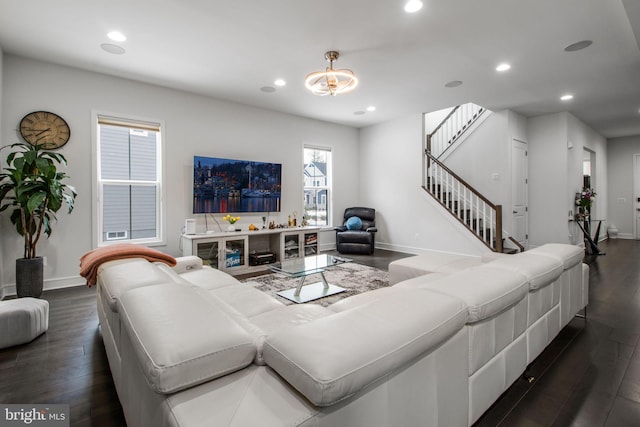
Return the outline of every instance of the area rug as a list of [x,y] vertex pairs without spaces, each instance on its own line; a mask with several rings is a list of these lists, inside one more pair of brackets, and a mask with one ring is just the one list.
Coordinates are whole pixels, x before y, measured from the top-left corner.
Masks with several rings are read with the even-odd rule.
[[[309,302],[327,306],[341,299],[354,295],[383,287],[389,286],[388,272],[383,270],[355,263],[346,263],[327,269],[324,273],[327,282],[347,289],[348,291]],[[279,273],[272,273],[243,280],[244,283],[268,294],[287,305],[295,303],[277,295],[276,292],[297,287],[300,278],[289,278]],[[319,274],[306,276],[305,283],[310,284],[322,281]]]

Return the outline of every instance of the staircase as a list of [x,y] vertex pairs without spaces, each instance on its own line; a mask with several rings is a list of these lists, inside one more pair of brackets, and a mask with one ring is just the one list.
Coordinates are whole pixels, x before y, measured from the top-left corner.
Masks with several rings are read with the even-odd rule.
[[431,153],[437,158],[442,158],[443,154],[452,148],[456,142],[460,141],[462,135],[466,133],[477,120],[487,111],[484,107],[471,103],[456,106],[431,133],[427,135],[427,144],[431,149]]
[[440,159],[444,153],[452,147],[471,126],[486,110],[482,107],[472,104],[466,104],[454,108],[426,139],[425,162],[425,174],[423,178],[423,189],[434,198],[455,218],[492,251],[512,253],[517,251],[504,247],[502,223],[502,206],[494,204],[445,165]]

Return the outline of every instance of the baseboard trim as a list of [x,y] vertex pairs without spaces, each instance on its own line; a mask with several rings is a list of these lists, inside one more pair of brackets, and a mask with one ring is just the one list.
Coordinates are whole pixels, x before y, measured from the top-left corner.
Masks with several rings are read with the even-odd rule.
[[[43,291],[53,290],[86,285],[86,280],[80,276],[69,276],[69,277],[46,279],[43,284]],[[16,290],[15,283],[12,283],[4,285],[0,288],[0,299],[4,299],[5,297],[12,296],[16,296]]]
[[334,243],[330,243],[320,244],[319,247],[320,252],[336,250],[336,246],[335,241]]
[[388,243],[376,242],[375,248],[385,250],[396,252],[415,254],[420,254],[422,253],[420,248],[412,247],[401,245],[392,244]]
[[[631,240],[635,240],[635,239],[632,233],[619,233],[617,236],[618,239],[624,239]],[[613,238],[609,237],[609,239],[616,240]]]
[[467,254],[452,252],[442,251],[406,246],[392,244],[380,242],[377,242],[375,247],[378,249],[386,250],[394,252],[407,253],[415,255],[420,255],[433,253],[437,253],[451,255],[457,255],[473,257],[478,257],[480,256]]

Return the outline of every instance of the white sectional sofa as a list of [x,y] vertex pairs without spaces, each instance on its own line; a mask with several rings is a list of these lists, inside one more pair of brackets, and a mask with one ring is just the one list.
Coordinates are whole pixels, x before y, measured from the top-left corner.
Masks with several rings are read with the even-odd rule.
[[588,295],[588,269],[581,262],[582,248],[566,245],[546,245],[536,250],[506,257],[492,256],[473,260],[466,257],[421,255],[392,263],[389,272],[403,279],[392,286],[344,299],[326,308],[315,304],[286,305],[220,271],[204,267],[198,257],[181,257],[174,268],[136,258],[107,262],[100,267],[98,277],[98,314],[113,378],[129,426],[391,426],[464,426],[473,424],[516,379],[578,311],[586,306]]

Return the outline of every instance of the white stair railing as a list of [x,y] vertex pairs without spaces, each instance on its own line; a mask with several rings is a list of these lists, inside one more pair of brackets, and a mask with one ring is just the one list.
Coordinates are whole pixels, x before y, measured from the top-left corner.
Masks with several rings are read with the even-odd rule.
[[471,103],[456,106],[434,130],[431,134],[427,135],[427,139],[430,143],[432,156],[438,158],[457,141],[486,110],[484,107]]
[[423,188],[437,200],[445,208],[464,225],[491,250],[499,252],[503,251],[502,230],[502,206],[494,204],[453,172],[433,156],[427,147],[425,173]]

